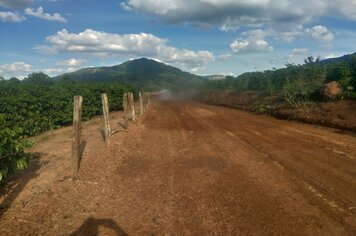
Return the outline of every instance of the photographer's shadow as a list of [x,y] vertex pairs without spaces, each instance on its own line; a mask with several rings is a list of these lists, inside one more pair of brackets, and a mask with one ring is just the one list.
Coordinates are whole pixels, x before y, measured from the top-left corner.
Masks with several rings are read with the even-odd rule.
[[87,219],[83,222],[83,223],[76,231],[71,234],[71,236],[95,236],[99,235],[99,226],[101,226],[105,228],[110,229],[115,232],[115,235],[120,236],[127,236],[127,234],[118,226],[116,222],[110,219],[95,219],[91,217]]

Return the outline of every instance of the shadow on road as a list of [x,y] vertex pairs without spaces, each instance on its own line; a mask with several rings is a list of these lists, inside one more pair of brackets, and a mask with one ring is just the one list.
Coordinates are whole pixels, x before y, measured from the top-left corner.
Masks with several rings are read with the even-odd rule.
[[117,236],[127,236],[127,235],[116,223],[116,222],[110,219],[95,219],[91,217],[87,219],[83,222],[83,223],[76,231],[71,234],[71,236],[97,236],[99,233],[99,226],[102,226],[106,228],[111,229],[115,232]]
[[49,162],[44,162],[40,163],[39,158],[40,158],[40,154],[39,153],[35,153],[32,160],[29,164],[29,167],[23,171],[9,178],[8,183],[1,189],[0,190],[0,195],[3,199],[3,200],[0,204],[0,217],[9,209],[11,205],[18,196],[22,191],[30,180],[37,177],[38,175],[37,170],[42,166],[47,164]]

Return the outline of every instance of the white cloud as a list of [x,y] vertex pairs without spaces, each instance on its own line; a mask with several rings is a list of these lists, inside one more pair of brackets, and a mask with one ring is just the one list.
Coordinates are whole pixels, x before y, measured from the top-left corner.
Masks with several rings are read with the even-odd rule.
[[[51,76],[52,76],[67,72],[71,72],[79,69],[79,67],[85,61],[81,60],[77,60],[74,62],[72,59],[65,61],[57,63],[57,65],[61,66],[62,65],[67,67],[65,68],[58,67],[56,68],[46,68],[38,69],[40,68],[35,68],[31,65],[24,62],[17,62],[5,64],[1,64],[0,67],[0,75],[4,76],[9,78],[10,77],[14,76],[20,79],[24,78],[29,74],[33,72],[38,72],[40,71]],[[63,64],[67,61],[66,65]]]
[[323,55],[319,55],[321,56],[321,59],[327,59],[341,57],[346,54],[350,54],[347,52],[328,52]]
[[57,64],[56,62],[57,65],[71,67],[78,67],[86,63],[86,61],[81,59],[70,58],[70,59],[58,62]]
[[64,73],[65,71],[64,69],[60,68],[49,68],[45,69],[42,69],[41,71],[46,74],[52,76],[57,74]]
[[325,26],[317,25],[319,26],[314,26],[314,27],[310,29],[306,29],[306,31],[305,32],[311,36],[313,38],[319,41],[328,42],[326,43],[330,43],[334,40],[334,36]]
[[228,59],[232,56],[230,53],[224,53],[226,54],[222,54],[218,56],[219,61],[224,61]]
[[55,76],[60,74],[67,73],[75,71],[79,69],[79,67],[69,67],[65,68],[51,68],[39,69],[35,71],[42,71],[44,73],[49,75],[50,76]]
[[292,50],[292,54],[297,55],[301,55],[309,53],[309,50],[306,48],[296,48]]
[[5,73],[16,72],[20,71],[21,72],[28,72],[32,70],[32,66],[24,62],[13,62],[15,63],[8,64],[4,64],[0,65],[0,73]]
[[308,53],[309,55],[309,50],[306,48],[295,48],[291,51],[293,52],[285,59],[291,60],[289,59],[293,59],[297,57],[303,57],[307,55]]
[[119,5],[126,10],[133,10],[133,9],[137,10],[141,10],[159,15],[165,15],[169,12],[183,8],[185,4],[184,1],[167,0],[165,1],[145,0],[147,1],[133,0],[135,1],[131,1],[123,2]]
[[15,63],[8,64],[4,64],[0,65],[0,73],[5,76],[9,77],[11,76],[15,76],[21,78],[22,78],[30,72],[32,71],[32,67],[31,65],[24,62],[13,62]]
[[0,0],[0,6],[10,8],[20,8],[25,6],[31,3],[33,1],[31,0]]
[[356,20],[356,0],[259,0],[199,0],[195,1],[187,0],[167,0],[163,1],[151,0],[127,0],[121,4],[121,7],[126,10],[143,12],[157,16],[165,22],[170,23],[189,23],[197,25],[208,25],[220,28],[223,30],[233,30],[242,25],[251,25],[272,24],[280,23],[285,24],[301,24],[310,23],[323,16],[338,17],[351,20]]
[[324,59],[327,59],[339,57],[338,55],[333,54],[329,54],[325,56]]
[[[9,78],[14,76],[18,78],[18,79],[22,79],[26,77],[28,75],[33,72],[42,72],[50,76],[53,76],[64,73],[72,72],[81,68],[79,67],[85,63],[87,61],[78,59],[71,58],[69,59],[64,61],[60,61],[55,64],[59,67],[53,66],[55,67],[47,67],[42,68],[31,65],[24,62],[17,62],[4,64],[0,64],[0,75]],[[114,64],[117,65],[118,63]]]
[[291,25],[286,28],[274,29],[270,28],[265,30],[257,29],[259,30],[252,30],[241,33],[244,35],[249,35],[251,34],[261,38],[270,37],[274,39],[281,39],[288,42],[291,42],[297,38],[309,37],[309,36],[316,40],[321,41],[327,43],[331,43],[334,39],[334,35],[327,27],[320,25],[314,26],[311,28],[305,28],[301,25]]
[[304,28],[303,25],[298,24],[296,25],[280,25],[280,24],[274,28],[268,28],[263,30],[261,29],[255,30],[251,30],[243,32],[242,35],[248,35],[252,33],[258,37],[263,38],[269,37],[275,40],[283,40],[287,42],[291,42],[297,38],[310,37],[316,40],[328,43],[331,43],[334,39],[334,35],[327,27],[320,25],[314,26],[311,28]]
[[251,39],[239,40],[235,40],[232,44],[231,42],[230,47],[234,53],[242,53],[261,52],[269,52],[273,51],[273,47],[268,44],[265,40],[261,39],[255,39],[249,38]]
[[80,53],[89,53],[104,56],[109,56],[113,54],[131,55],[144,54],[149,54],[154,49],[162,45],[168,40],[159,38],[151,34],[147,34],[143,33],[139,34],[127,34],[121,35],[97,31],[91,29],[87,29],[82,32],[77,34],[73,33],[69,33],[65,28],[55,34],[47,37],[46,40],[51,46],[41,46],[36,48],[47,50],[51,53],[65,52]]
[[356,21],[356,0],[336,0],[332,1],[329,1],[328,7],[328,11],[332,13],[337,16],[345,17],[354,21]]
[[291,42],[297,38],[304,37],[305,35],[304,29],[303,25],[299,24],[295,25],[291,24],[292,25],[279,25],[275,27],[275,29],[269,28],[265,34],[266,36],[270,36],[274,38],[275,39],[281,39],[287,42]]
[[132,11],[132,8],[130,6],[123,2],[122,2],[118,5],[122,6],[120,7],[127,11]]
[[[243,32],[239,35],[243,36],[230,43],[231,50],[235,53],[241,53],[264,52],[269,52],[273,51],[273,47],[268,43],[267,39],[282,40],[290,42],[297,38],[301,38],[310,37],[318,41],[325,43],[329,46],[331,46],[334,39],[333,33],[329,31],[327,27],[319,25],[315,26],[311,28],[304,29],[303,25],[295,25],[287,29],[282,28],[278,30],[271,29],[264,29],[266,30],[259,29],[251,30]],[[302,49],[295,49],[296,51],[292,53],[289,57],[295,57],[297,51]]]
[[50,13],[45,13],[42,7],[38,7],[37,9],[27,8],[25,10],[25,14],[29,15],[43,19],[51,21],[55,21],[65,23],[67,23],[67,19],[62,16],[58,13],[48,14]]
[[265,52],[269,52],[273,51],[273,47],[269,45],[269,43],[263,38],[266,36],[264,31],[260,30],[250,30],[252,31],[247,31],[240,34],[245,37],[243,38],[237,39],[230,44],[230,46],[231,50],[235,53],[246,53]]
[[22,16],[17,13],[6,11],[8,12],[0,12],[0,21],[17,22],[21,22],[25,20],[25,17]]
[[234,77],[235,76],[233,72],[220,72],[222,73],[218,73],[226,77],[227,76],[233,76]]
[[205,66],[208,63],[214,60],[214,55],[208,51],[194,51],[186,49],[180,49],[167,45],[168,40],[157,37],[151,34],[142,33],[138,34],[125,34],[121,35],[87,29],[82,32],[77,34],[73,33],[69,33],[65,28],[55,34],[51,35],[46,38],[48,45],[41,45],[34,47],[42,52],[55,54],[58,53],[76,53],[85,54],[97,57],[123,57],[127,58],[132,57],[151,57],[182,67],[183,69],[198,70]]

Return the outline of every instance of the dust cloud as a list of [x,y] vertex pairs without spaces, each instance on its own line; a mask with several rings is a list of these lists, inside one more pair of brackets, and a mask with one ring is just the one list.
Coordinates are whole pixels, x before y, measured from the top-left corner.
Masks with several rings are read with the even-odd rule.
[[171,101],[175,100],[180,101],[188,100],[192,101],[193,100],[197,100],[199,96],[199,92],[197,91],[189,90],[191,91],[180,91],[174,92],[168,89],[163,89],[157,92],[153,92],[151,93],[152,97],[154,100],[167,101]]

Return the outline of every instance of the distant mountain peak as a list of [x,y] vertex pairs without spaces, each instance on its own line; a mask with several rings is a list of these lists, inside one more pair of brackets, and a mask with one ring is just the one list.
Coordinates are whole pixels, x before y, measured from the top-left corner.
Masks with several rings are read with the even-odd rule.
[[151,90],[158,90],[166,88],[175,90],[183,88],[191,88],[202,83],[202,77],[183,71],[180,69],[151,58],[142,57],[142,58],[133,59],[114,66],[106,67],[96,67],[84,68],[74,72],[58,76],[55,78],[60,79],[64,77],[64,75],[69,76],[73,79],[78,81],[99,82],[117,82],[140,88],[145,88]]

